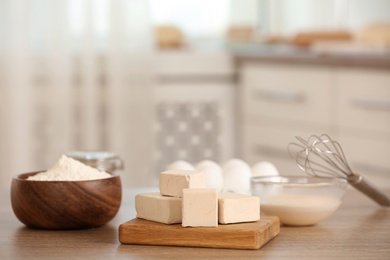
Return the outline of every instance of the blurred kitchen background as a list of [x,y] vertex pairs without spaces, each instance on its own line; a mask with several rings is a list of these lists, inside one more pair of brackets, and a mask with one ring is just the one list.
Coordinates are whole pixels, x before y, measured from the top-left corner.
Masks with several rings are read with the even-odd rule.
[[126,162],[122,178],[125,187],[155,185],[159,172],[172,162],[181,159],[194,164],[206,158],[221,163],[233,157],[244,159],[250,164],[260,161],[270,161],[277,166],[281,174],[295,174],[299,171],[287,154],[287,145],[297,135],[307,138],[311,133],[327,133],[341,142],[352,167],[381,186],[390,182],[390,1],[386,0],[185,0],[0,0],[0,175],[1,189],[9,189],[12,177],[20,173],[43,170],[53,166],[62,153],[74,150],[108,150],[116,153]]

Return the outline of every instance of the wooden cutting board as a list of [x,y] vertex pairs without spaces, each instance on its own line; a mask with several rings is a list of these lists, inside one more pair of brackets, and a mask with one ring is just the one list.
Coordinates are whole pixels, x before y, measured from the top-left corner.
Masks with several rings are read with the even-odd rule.
[[123,244],[154,245],[193,247],[228,248],[231,249],[258,249],[278,234],[280,230],[280,223],[278,218],[273,216],[263,216],[260,220],[256,222],[234,224],[222,225],[213,228],[193,227],[183,227],[179,224],[170,225],[136,218],[124,223],[119,226],[119,241]]

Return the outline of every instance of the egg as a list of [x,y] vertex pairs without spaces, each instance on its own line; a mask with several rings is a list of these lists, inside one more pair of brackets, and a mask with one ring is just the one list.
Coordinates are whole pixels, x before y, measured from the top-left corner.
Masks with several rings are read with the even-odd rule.
[[232,167],[238,167],[245,168],[249,170],[250,170],[250,166],[244,161],[240,159],[236,158],[234,158],[229,160],[223,164],[223,169],[224,171],[227,170]]
[[252,176],[276,176],[280,174],[274,164],[271,163],[266,161],[262,161],[257,163],[252,166]]
[[175,161],[167,166],[166,170],[195,170],[195,167],[190,163],[186,161],[182,160],[179,160]]
[[206,187],[208,188],[212,188],[216,189],[219,191],[223,190],[222,189],[224,184],[222,170],[221,166],[215,162],[210,160],[204,160],[199,162],[196,166],[196,170],[204,172],[206,177]]
[[249,166],[245,168],[245,165],[239,164],[235,164],[237,165],[232,165],[229,167],[224,168],[223,173],[224,182],[224,186],[222,190],[226,192],[231,192],[243,194],[250,194],[250,186],[251,170]]

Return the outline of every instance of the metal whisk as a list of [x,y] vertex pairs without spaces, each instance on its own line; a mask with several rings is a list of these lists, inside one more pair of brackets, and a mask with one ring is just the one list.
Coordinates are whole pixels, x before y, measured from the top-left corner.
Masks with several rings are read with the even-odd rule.
[[383,206],[390,206],[390,200],[388,197],[366,181],[362,176],[353,172],[349,166],[343,151],[339,143],[333,140],[328,135],[324,134],[319,136],[313,135],[306,140],[300,137],[296,136],[298,143],[291,142],[288,146],[288,151],[291,157],[294,158],[299,168],[309,175],[321,177],[327,177],[332,176],[345,179],[353,186],[378,203]]

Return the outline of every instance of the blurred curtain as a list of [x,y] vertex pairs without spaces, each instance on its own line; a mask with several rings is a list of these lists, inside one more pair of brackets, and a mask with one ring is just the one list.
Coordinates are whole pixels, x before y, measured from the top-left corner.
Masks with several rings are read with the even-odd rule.
[[142,0],[0,0],[0,159],[0,179],[3,186],[9,187],[12,176],[23,172],[46,169],[54,164],[62,153],[71,150],[109,150],[117,153],[125,160],[126,168],[139,174],[134,176],[127,172],[123,178],[125,184],[142,184],[146,179],[139,175],[148,175],[149,167],[138,162],[140,158],[147,160],[150,153],[151,141],[147,131],[151,131],[152,117],[151,83],[153,72],[152,60],[153,44],[147,2]]

